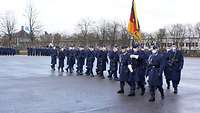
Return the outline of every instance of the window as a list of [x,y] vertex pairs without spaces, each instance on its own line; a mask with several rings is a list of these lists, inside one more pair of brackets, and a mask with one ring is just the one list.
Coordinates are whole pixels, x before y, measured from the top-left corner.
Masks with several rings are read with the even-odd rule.
[[198,43],[195,43],[195,46],[198,47]]
[[186,47],[189,47],[189,43],[186,43]]
[[191,43],[193,44],[190,46],[195,47],[195,43]]
[[183,42],[178,44],[181,45],[179,46],[184,47],[185,44]]
[[167,43],[168,48],[169,47],[173,45],[171,43]]

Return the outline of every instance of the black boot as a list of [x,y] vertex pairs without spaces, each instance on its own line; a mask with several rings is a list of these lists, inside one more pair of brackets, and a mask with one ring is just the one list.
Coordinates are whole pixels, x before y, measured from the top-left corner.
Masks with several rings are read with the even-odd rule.
[[174,87],[174,94],[177,94],[178,92],[177,86],[175,89]]
[[120,90],[116,93],[120,94],[124,94],[124,83],[121,83],[120,81]]
[[170,80],[166,80],[167,85],[167,89],[170,89]]
[[155,92],[150,92],[151,94],[151,98],[150,96],[149,102],[154,102],[155,100]]
[[92,75],[91,73],[90,77],[94,77],[93,73]]
[[112,80],[112,76],[109,75],[108,78],[110,80]]
[[154,102],[155,101],[155,97],[151,97],[149,100],[149,102]]
[[122,89],[117,92],[119,94],[124,94],[124,89],[123,91]]
[[135,96],[135,91],[129,91],[131,92],[127,95],[130,96]]
[[165,97],[164,96],[164,92],[161,92],[161,98],[163,101]]
[[70,67],[70,73],[73,73],[72,69]]
[[118,77],[114,77],[115,82],[116,81],[119,81],[119,78]]
[[68,66],[66,69],[65,67],[66,72],[68,72],[68,68],[69,70]]
[[106,79],[105,78],[103,75],[99,77],[102,79]]
[[145,93],[145,89],[144,86],[141,90],[141,95],[142,97]]

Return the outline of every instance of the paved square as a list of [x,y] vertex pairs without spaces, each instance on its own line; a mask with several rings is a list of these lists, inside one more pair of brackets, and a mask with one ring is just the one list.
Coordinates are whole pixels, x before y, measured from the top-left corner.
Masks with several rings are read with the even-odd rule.
[[166,85],[164,82],[165,92],[165,100],[161,100],[159,94],[156,94],[156,103],[148,103],[149,94],[148,90],[144,97],[140,96],[138,90],[136,97],[130,97],[126,96],[128,93],[128,87],[125,94],[126,95],[119,95],[115,92],[119,89],[119,83],[117,82],[107,80],[103,80],[96,78],[90,78],[83,76],[75,76],[75,74],[71,75],[64,73],[52,72],[49,65],[50,63],[50,57],[41,57],[13,56],[8,57],[4,56],[0,56],[0,113],[199,113],[200,111],[200,58],[185,58],[185,62],[184,69],[182,72],[182,80],[179,89],[179,95],[174,95],[172,90],[166,90]]

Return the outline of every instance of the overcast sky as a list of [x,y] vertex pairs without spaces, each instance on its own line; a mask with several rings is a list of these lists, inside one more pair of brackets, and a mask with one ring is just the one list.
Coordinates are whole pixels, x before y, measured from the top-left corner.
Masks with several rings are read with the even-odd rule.
[[[39,19],[43,26],[44,24],[44,30],[50,32],[54,32],[71,33],[74,31],[77,24],[82,18],[89,18],[93,20],[98,21],[102,19],[109,20],[115,20],[126,21],[128,22],[130,14],[132,0],[32,0],[34,7],[36,7],[39,12]],[[200,16],[199,12],[200,10],[199,3],[200,5],[200,0],[136,0],[137,6],[137,11],[142,31],[147,32],[152,32],[164,26],[176,23],[189,23],[193,24],[200,21]],[[25,21],[25,17],[23,16],[25,8],[27,4],[27,0],[0,0],[0,17],[5,11],[13,12],[16,18],[18,29],[20,29],[20,26],[28,24]]]

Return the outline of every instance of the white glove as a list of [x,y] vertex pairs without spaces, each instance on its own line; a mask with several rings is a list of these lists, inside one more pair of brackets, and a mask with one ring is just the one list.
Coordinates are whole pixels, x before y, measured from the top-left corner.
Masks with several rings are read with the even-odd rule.
[[131,73],[133,72],[133,70],[132,65],[128,65],[128,68]]
[[131,55],[130,54],[130,58],[133,58],[138,59],[139,57],[139,55],[133,55],[135,54]]

